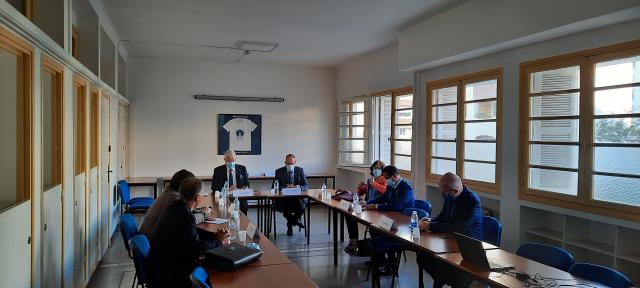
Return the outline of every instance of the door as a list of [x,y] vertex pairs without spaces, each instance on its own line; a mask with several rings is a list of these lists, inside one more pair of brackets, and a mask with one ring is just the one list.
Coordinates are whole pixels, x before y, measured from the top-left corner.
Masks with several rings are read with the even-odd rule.
[[85,258],[86,252],[85,229],[86,215],[85,211],[87,158],[86,141],[87,130],[86,119],[86,82],[81,79],[74,79],[74,86],[74,130],[74,199],[73,203],[74,207],[74,270],[74,287],[82,287],[84,283],[86,264]]
[[99,257],[99,226],[98,176],[98,152],[99,104],[100,98],[98,90],[91,90],[89,116],[90,125],[89,126],[89,167],[88,192],[87,217],[88,224],[87,229],[88,234],[87,239],[88,269],[85,275],[85,279],[89,279],[91,273],[95,270]]
[[110,142],[111,138],[110,123],[110,98],[106,96],[101,97],[100,114],[100,197],[100,231],[101,255],[105,254],[109,244],[109,232],[110,228],[109,213],[111,205],[110,202],[110,187],[111,177],[113,177],[111,167],[111,147]]

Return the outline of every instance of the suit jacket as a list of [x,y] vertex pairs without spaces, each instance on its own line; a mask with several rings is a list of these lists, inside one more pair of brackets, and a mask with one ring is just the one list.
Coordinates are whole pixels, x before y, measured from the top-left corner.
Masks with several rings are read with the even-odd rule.
[[[212,191],[221,191],[224,185],[228,178],[227,168],[225,164],[214,168],[214,173],[212,179],[212,188],[211,186]],[[234,184],[239,188],[246,187],[250,186],[248,173],[246,167],[242,165],[236,164],[235,167],[235,178]]]
[[158,220],[156,227],[153,233],[153,239],[149,246],[151,247],[148,258],[149,278],[152,283],[151,287],[190,287],[189,275],[193,269],[198,257],[202,254],[202,246],[196,228],[195,220],[190,211],[186,203],[182,200],[177,200],[167,207]]
[[[171,188],[172,187],[167,187],[153,202],[146,214],[143,222],[140,228],[140,233],[145,234],[150,242],[152,241],[153,237],[153,232],[157,224],[158,220],[163,213],[169,205],[176,201],[180,199],[179,193]],[[195,219],[195,223],[196,225],[203,222],[205,220],[202,214],[194,210],[192,213]]]
[[400,212],[406,208],[414,208],[414,195],[412,186],[403,178],[395,187],[388,185],[386,189],[385,193],[378,197],[367,202],[369,204],[378,204],[377,210],[384,211],[396,211]]
[[289,184],[300,185],[302,191],[308,190],[308,184],[303,168],[295,166],[294,171],[293,183],[290,183],[289,174],[285,167],[278,168],[275,172],[275,178],[278,182],[280,188],[286,187]]
[[477,194],[464,187],[463,192],[456,198],[445,199],[442,211],[437,217],[433,219],[429,226],[430,231],[450,233],[457,232],[476,239],[483,239],[482,234],[482,223],[483,219],[480,200]]

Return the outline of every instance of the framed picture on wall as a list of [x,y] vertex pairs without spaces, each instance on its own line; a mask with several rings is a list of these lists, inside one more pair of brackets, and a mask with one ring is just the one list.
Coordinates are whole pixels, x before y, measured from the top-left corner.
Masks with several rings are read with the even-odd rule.
[[261,115],[245,114],[218,114],[218,155],[223,155],[226,150],[234,150],[239,155],[261,155],[261,132],[262,122]]

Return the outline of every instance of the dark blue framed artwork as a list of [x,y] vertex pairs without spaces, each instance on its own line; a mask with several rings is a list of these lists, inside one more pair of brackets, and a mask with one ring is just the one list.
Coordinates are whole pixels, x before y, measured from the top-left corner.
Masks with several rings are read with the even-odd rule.
[[228,150],[234,150],[239,155],[261,155],[261,134],[262,122],[261,115],[245,114],[218,114],[218,155],[223,155]]

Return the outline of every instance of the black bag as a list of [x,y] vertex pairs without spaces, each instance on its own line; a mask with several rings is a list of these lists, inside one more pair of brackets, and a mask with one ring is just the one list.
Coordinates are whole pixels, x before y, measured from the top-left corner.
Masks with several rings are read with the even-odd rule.
[[357,256],[364,257],[370,257],[373,253],[372,254],[372,249],[369,244],[369,238],[364,238],[366,239],[358,240],[357,245],[358,246],[357,251]]
[[246,246],[235,243],[230,243],[232,244],[225,245],[206,251],[205,254],[206,264],[219,270],[226,271],[233,270],[248,264],[258,259],[262,256],[263,252]]

